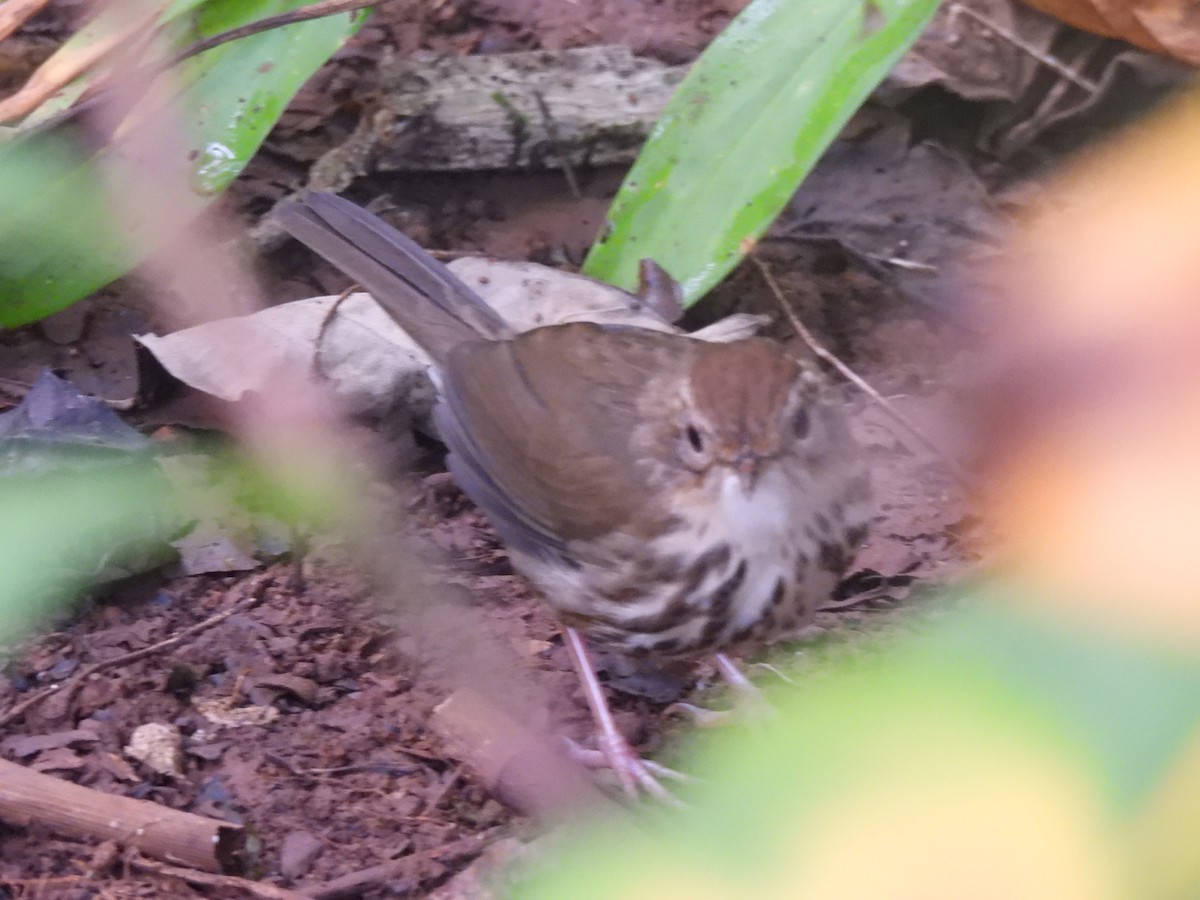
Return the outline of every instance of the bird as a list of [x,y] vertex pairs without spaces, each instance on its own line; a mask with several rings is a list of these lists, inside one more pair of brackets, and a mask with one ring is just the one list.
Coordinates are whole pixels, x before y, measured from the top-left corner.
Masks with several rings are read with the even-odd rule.
[[666,794],[657,777],[670,771],[639,757],[616,727],[589,654],[592,647],[660,660],[714,656],[722,673],[738,678],[729,654],[747,653],[804,628],[835,587],[865,536],[870,514],[870,476],[841,409],[822,400],[821,375],[770,338],[750,337],[719,343],[634,326],[576,322],[548,325],[517,333],[467,285],[410,239],[375,215],[333,193],[311,192],[279,205],[276,215],[285,230],[359,283],[430,357],[438,398],[433,420],[447,451],[447,468],[466,495],[482,510],[506,547],[512,565],[554,609],[598,729],[599,752],[628,793]]

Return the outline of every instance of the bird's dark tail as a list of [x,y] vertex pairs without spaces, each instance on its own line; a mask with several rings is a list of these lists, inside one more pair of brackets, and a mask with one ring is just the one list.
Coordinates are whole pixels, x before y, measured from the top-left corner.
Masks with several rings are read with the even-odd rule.
[[410,239],[364,208],[330,193],[312,193],[279,206],[276,214],[284,229],[360,283],[386,311],[437,363],[443,363],[452,347],[466,340],[497,339],[511,336],[511,330],[501,317],[448,269]]

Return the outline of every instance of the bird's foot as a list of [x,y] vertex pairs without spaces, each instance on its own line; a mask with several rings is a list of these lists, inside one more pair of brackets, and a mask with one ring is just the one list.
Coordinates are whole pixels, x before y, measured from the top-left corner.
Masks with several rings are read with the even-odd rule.
[[565,738],[569,755],[580,764],[593,769],[607,769],[611,770],[625,793],[634,799],[644,793],[670,805],[684,805],[661,782],[667,780],[688,783],[695,781],[692,777],[650,760],[642,759],[623,737],[618,736],[614,740],[602,735],[599,740],[600,749],[585,748],[573,741]]
[[643,792],[671,805],[682,805],[660,782],[660,778],[680,780],[687,780],[687,776],[640,757],[617,728],[590,659],[584,639],[575,629],[567,627],[563,632],[565,645],[580,678],[585,697],[597,726],[599,750],[585,750],[572,744],[572,753],[579,762],[590,767],[611,769],[626,794],[635,799]]
[[705,728],[721,727],[734,723],[761,723],[774,714],[774,710],[757,687],[741,671],[736,664],[724,654],[717,654],[714,659],[715,664],[731,691],[734,704],[730,710],[710,710],[688,703],[675,703],[667,708],[666,713],[687,716],[696,727]]

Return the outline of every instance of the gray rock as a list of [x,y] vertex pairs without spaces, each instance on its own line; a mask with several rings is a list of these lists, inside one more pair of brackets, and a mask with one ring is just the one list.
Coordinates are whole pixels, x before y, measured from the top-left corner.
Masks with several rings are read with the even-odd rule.
[[292,880],[302,877],[309,871],[323,849],[321,841],[311,833],[306,831],[296,831],[290,833],[285,837],[280,851],[279,868],[281,874]]

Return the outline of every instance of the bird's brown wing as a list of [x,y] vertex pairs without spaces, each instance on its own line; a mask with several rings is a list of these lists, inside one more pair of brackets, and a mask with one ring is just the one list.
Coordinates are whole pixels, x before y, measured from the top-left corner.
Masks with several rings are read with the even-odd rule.
[[488,515],[504,541],[525,553],[562,555],[570,541],[590,538],[627,526],[646,496],[647,456],[644,447],[634,450],[634,432],[644,420],[647,392],[657,392],[682,367],[683,358],[692,352],[690,339],[632,328],[579,323],[536,329],[508,341],[463,343],[451,353],[442,375],[442,401],[437,412],[438,429],[451,452],[447,462],[462,488]]

